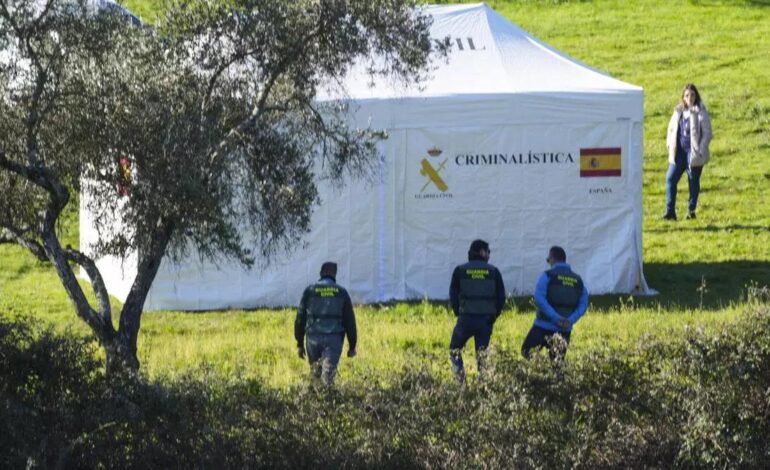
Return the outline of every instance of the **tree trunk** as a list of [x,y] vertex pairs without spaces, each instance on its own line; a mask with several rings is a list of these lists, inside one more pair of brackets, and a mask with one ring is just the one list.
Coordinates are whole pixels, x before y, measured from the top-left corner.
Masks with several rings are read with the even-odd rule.
[[158,226],[150,246],[146,251],[139,250],[139,260],[136,277],[124,304],[121,312],[118,332],[109,347],[105,346],[108,358],[107,363],[107,370],[109,376],[112,372],[119,373],[123,372],[138,373],[140,364],[137,354],[137,344],[144,304],[148,293],[156,276],[173,231],[173,223],[159,221]]
[[123,335],[116,335],[109,343],[103,344],[106,355],[106,372],[108,377],[113,378],[136,378],[137,376],[140,364],[136,353],[136,349],[127,344]]

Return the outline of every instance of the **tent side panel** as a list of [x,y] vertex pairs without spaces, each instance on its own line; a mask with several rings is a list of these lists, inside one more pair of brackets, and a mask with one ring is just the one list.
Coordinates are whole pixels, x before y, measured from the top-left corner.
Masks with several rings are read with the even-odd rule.
[[268,263],[262,260],[251,270],[227,260],[207,261],[191,258],[179,263],[163,262],[145,305],[146,310],[184,309],[195,310],[234,308],[253,308],[259,306],[296,306],[305,287],[318,279],[319,268],[324,261],[337,261],[339,282],[348,288],[355,302],[376,302],[382,297],[392,298],[390,283],[380,277],[392,278],[387,266],[391,254],[379,245],[390,243],[390,215],[378,205],[390,194],[389,190],[379,188],[387,182],[387,164],[384,160],[383,166],[375,165],[375,171],[371,178],[360,180],[347,180],[344,186],[339,187],[330,182],[323,182],[319,187],[321,202],[312,215],[312,227],[299,246],[288,252],[279,253]]
[[[322,204],[313,215],[313,227],[303,247],[260,269],[245,271],[239,266],[224,264],[219,266],[190,262],[177,266],[164,265],[147,303],[150,309],[182,308],[187,309],[296,305],[304,287],[315,280],[321,262],[332,259],[340,264],[339,281],[348,287],[356,303],[413,298],[446,298],[452,267],[466,259],[467,246],[473,238],[486,238],[493,246],[493,262],[502,270],[509,293],[517,295],[531,294],[537,278],[545,267],[545,253],[552,244],[564,246],[575,269],[583,275],[592,293],[633,292],[641,274],[640,238],[641,190],[641,135],[633,132],[634,125],[625,119],[616,121],[485,127],[431,128],[394,131],[380,149],[381,162],[373,181],[351,182],[343,188],[322,187]],[[593,165],[599,165],[598,175],[580,175]],[[610,174],[601,173],[609,160]]]
[[[569,258],[594,293],[629,292],[634,288],[640,267],[636,243],[637,211],[640,204],[634,184],[638,162],[632,152],[630,129],[627,121],[568,123],[567,124],[500,126],[494,128],[470,127],[442,129],[416,129],[408,131],[407,154],[400,159],[403,168],[395,173],[404,176],[403,213],[400,217],[403,253],[397,257],[404,262],[405,298],[447,298],[452,265],[465,261],[468,244],[475,238],[487,239],[493,246],[492,262],[502,270],[509,292],[518,295],[532,293],[537,277],[547,267],[544,261],[549,246],[560,245],[567,250]],[[434,171],[425,171],[426,165]]]
[[635,201],[634,233],[635,239],[636,274],[632,290],[635,294],[652,295],[658,293],[649,287],[645,278],[643,268],[643,161],[644,157],[643,134],[643,125],[642,121],[632,122],[631,139],[631,157],[635,164],[632,168],[636,171],[632,182]]
[[[95,260],[97,266],[102,276],[109,293],[123,303],[129,292],[137,271],[137,257],[135,251],[124,258],[109,256],[100,257]],[[125,229],[123,221],[116,219],[110,224],[102,224],[97,228],[94,215],[89,208],[93,196],[88,191],[89,186],[86,181],[80,194],[79,221],[80,250],[90,256],[94,256],[92,245],[98,241],[100,237],[110,237]],[[83,279],[88,279],[87,273],[81,269],[78,275]]]

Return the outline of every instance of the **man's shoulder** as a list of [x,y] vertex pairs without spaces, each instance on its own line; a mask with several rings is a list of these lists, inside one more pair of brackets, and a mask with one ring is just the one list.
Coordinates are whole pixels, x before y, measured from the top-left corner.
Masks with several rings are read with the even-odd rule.
[[479,260],[473,260],[456,266],[455,270],[469,269],[474,268],[480,268],[494,270],[498,270],[495,266],[485,261]]
[[488,269],[494,275],[499,275],[501,278],[502,274],[501,271],[494,265],[490,263],[486,262],[484,264],[485,269]]
[[336,289],[342,291],[346,291],[345,287],[335,282],[316,282],[307,286],[306,290],[314,291],[317,289],[329,288]]
[[344,287],[338,284],[333,284],[333,286],[337,288],[342,295],[350,296],[349,295],[348,290]]
[[549,277],[549,279],[555,275],[564,274],[569,275],[575,277],[579,279],[581,283],[583,282],[582,277],[578,273],[573,270],[571,266],[567,264],[563,264],[552,268],[548,270],[544,271],[543,276]]
[[582,278],[579,273],[578,273],[573,269],[571,265],[566,265],[567,268],[570,273],[576,277],[580,278],[582,281]]
[[328,284],[324,285],[324,287],[335,289],[337,290],[337,294],[340,295],[345,296],[349,296],[348,290],[343,286],[335,282]]

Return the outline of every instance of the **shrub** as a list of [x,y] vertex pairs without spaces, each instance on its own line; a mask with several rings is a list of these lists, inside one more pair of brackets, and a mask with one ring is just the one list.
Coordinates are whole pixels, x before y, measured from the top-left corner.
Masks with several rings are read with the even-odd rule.
[[359,377],[355,383],[329,390],[307,383],[285,390],[266,389],[256,380],[227,376],[206,366],[175,380],[139,381],[127,390],[111,386],[94,357],[93,342],[35,327],[28,321],[15,322],[0,319],[0,445],[4,450],[0,467],[33,466],[151,468],[182,467],[212,468],[253,467],[289,468],[324,467],[364,468],[617,467],[764,467],[770,454],[770,318],[766,304],[758,303],[737,322],[711,334],[691,327],[675,338],[650,338],[633,349],[604,348],[568,361],[562,368],[554,368],[545,354],[527,362],[508,350],[495,350],[483,378],[463,387],[434,376],[430,364],[382,377]]

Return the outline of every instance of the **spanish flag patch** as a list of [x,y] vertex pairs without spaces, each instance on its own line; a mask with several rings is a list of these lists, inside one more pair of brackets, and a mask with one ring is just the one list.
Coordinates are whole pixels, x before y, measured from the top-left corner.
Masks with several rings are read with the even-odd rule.
[[621,148],[617,147],[613,148],[580,148],[580,177],[586,177],[621,176]]

